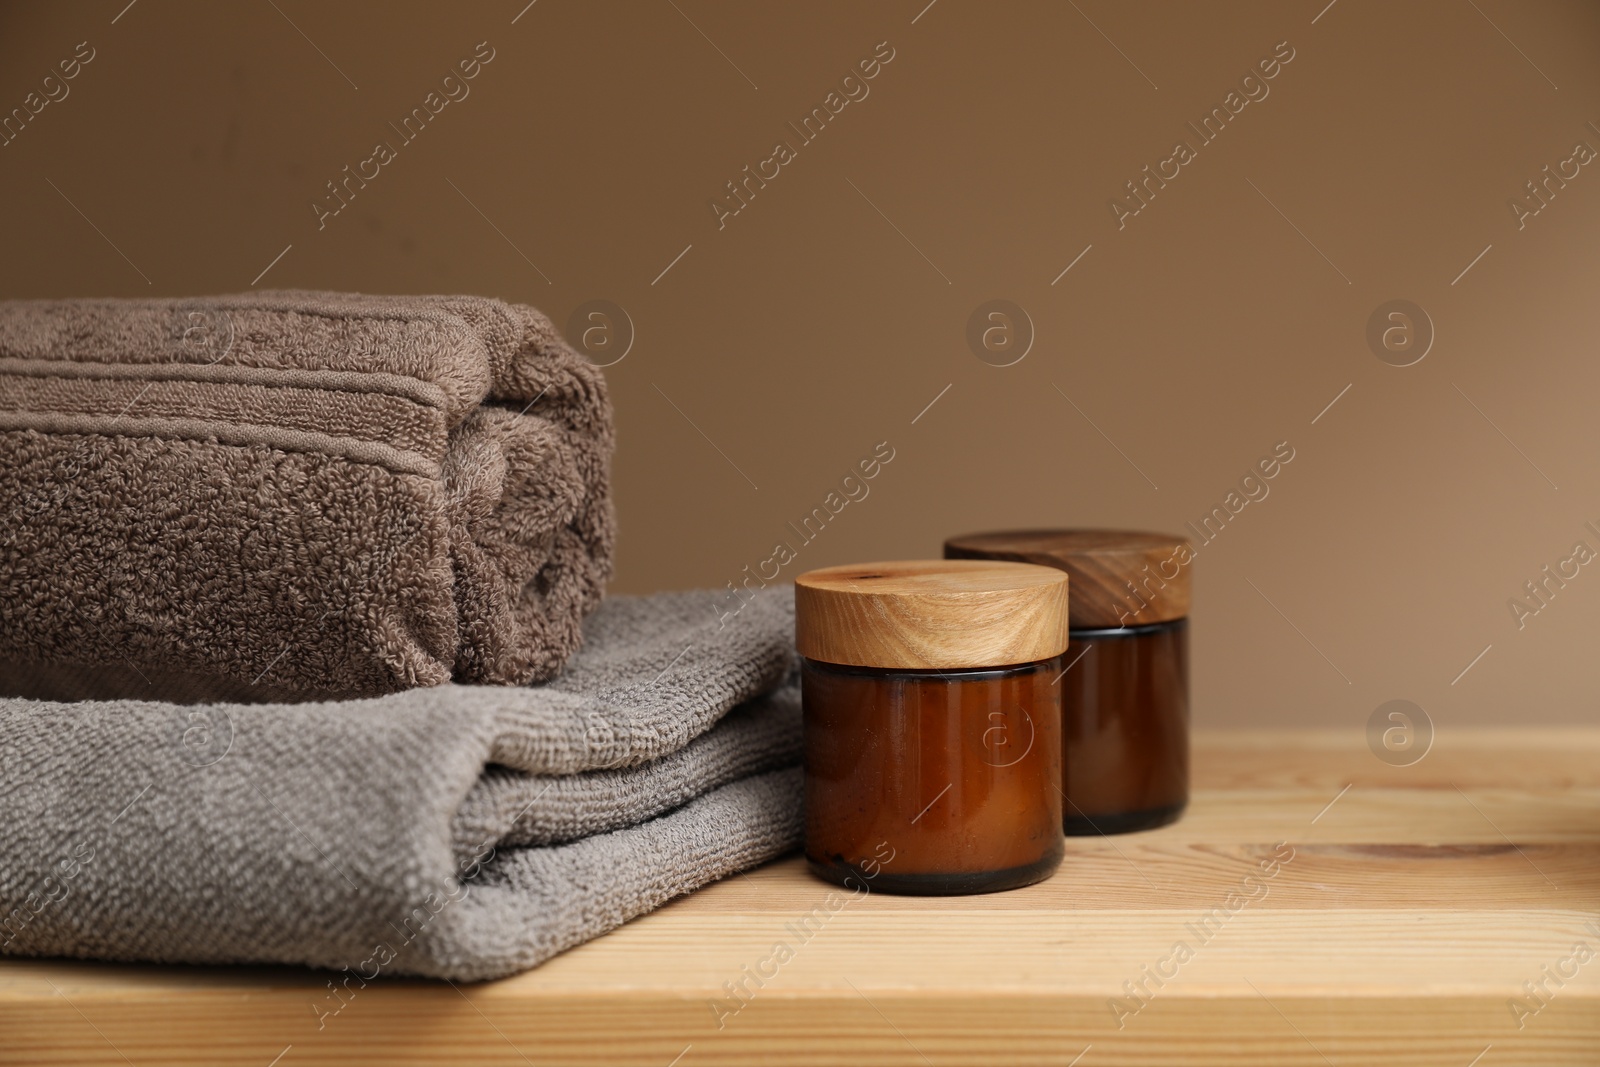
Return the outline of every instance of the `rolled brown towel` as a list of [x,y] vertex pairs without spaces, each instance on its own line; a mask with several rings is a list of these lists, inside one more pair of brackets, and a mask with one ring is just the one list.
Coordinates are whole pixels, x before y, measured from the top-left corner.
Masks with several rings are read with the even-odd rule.
[[334,293],[270,292],[192,300],[89,300],[0,302],[0,597],[0,675],[11,680],[68,679],[83,695],[182,698],[373,694],[448,681],[515,684],[550,678],[578,646],[583,618],[598,602],[611,568],[614,528],[609,489],[611,411],[601,373],[564,343],[546,316],[531,308],[478,297],[384,297]]

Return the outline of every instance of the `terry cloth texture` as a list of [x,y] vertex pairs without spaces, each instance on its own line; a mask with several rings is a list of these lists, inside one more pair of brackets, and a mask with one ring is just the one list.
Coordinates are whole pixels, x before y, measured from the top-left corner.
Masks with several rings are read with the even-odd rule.
[[375,972],[483,980],[531,967],[677,895],[795,848],[801,838],[800,709],[792,642],[792,590],[763,591],[723,627],[711,592],[608,599],[588,622],[585,645],[555,682],[533,688],[445,686],[347,702],[184,706],[164,703],[0,701],[0,953],[166,962],[309,964],[372,978]]
[[0,513],[10,517],[0,536],[0,660],[13,663],[0,677],[31,679],[37,697],[59,676],[78,695],[154,696],[177,700],[378,694],[449,681],[513,685],[551,678],[574,650],[610,573],[614,533],[608,470],[613,444],[610,406],[600,372],[563,342],[549,320],[533,308],[477,297],[384,297],[329,293],[268,293],[197,299],[0,302]]

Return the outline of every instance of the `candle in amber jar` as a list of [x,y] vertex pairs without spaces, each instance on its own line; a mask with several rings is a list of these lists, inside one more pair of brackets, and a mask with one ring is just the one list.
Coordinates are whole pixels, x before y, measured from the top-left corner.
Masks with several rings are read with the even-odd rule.
[[796,580],[797,642],[801,655],[805,734],[806,846],[808,865],[819,876],[849,885],[864,872],[876,890],[923,894],[979,893],[1014,888],[1046,878],[1059,864],[1063,853],[1059,689],[1053,684],[1067,640],[1066,574],[1026,564],[933,561],[871,564],[810,572]]

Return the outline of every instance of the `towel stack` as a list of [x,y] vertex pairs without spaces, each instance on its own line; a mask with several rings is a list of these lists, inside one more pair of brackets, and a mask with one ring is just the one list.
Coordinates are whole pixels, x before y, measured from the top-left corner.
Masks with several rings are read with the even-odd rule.
[[484,299],[273,294],[192,302],[71,302],[0,304],[0,510],[14,518],[0,534],[0,724],[0,953],[193,963],[272,962],[331,967],[369,980],[379,973],[482,979],[524,969],[682,893],[796,847],[800,836],[799,712],[789,591],[767,590],[727,620],[710,592],[599,600],[611,564],[610,410],[599,373],[566,346],[539,312]]
[[443,686],[370,699],[290,704],[0,701],[0,953],[200,963],[275,962],[321,966],[370,978],[376,973],[479,979],[513,973],[601,933],[677,895],[790,850],[801,839],[799,699],[792,658],[792,593],[773,589],[721,628],[710,592],[607,599],[589,621],[584,645],[554,682],[534,687]]

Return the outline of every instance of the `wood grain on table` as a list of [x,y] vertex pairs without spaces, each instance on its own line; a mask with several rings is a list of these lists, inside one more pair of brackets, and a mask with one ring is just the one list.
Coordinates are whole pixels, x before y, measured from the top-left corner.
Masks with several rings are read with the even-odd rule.
[[[1442,731],[1422,762],[1400,769],[1377,760],[1359,734],[1264,731],[1198,734],[1195,744],[1195,792],[1188,816],[1173,826],[1130,836],[1070,839],[1063,869],[1047,883],[995,896],[931,899],[870,894],[844,903],[792,858],[707,888],[518,977],[479,986],[383,979],[359,990],[332,1016],[327,974],[283,968],[186,968],[0,959],[0,1064],[240,1064],[291,1067],[338,1063],[562,1065],[937,1064],[1432,1065],[1484,1067],[1600,1064],[1600,729]],[[771,974],[741,1002],[728,994],[749,968]]]

